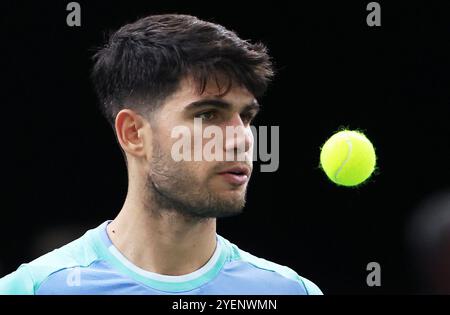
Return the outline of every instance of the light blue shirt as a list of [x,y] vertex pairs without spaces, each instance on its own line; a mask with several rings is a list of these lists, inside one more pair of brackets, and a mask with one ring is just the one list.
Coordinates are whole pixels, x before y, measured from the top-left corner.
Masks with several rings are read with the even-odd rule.
[[312,282],[300,276],[290,268],[254,256],[240,249],[221,236],[217,235],[217,244],[214,254],[204,266],[194,272],[180,276],[171,276],[158,274],[141,269],[125,258],[112,243],[106,231],[106,226],[111,221],[107,221],[96,228],[88,231],[80,238],[64,246],[46,254],[27,264],[23,264],[14,272],[0,279],[0,294],[33,294],[37,295],[62,294],[145,294],[149,295],[162,294],[230,295],[289,295],[322,294],[321,290]]

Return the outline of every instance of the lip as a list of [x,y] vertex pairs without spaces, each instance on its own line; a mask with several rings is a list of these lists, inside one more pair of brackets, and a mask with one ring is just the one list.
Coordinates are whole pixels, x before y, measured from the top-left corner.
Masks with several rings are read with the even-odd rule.
[[245,175],[248,177],[250,174],[250,170],[248,167],[244,166],[233,166],[235,167],[230,167],[224,170],[219,172],[219,174],[228,173],[234,173],[238,174]]
[[250,173],[250,169],[248,167],[242,166],[235,166],[237,167],[232,167],[225,169],[225,170],[218,173],[220,175],[229,183],[235,185],[242,185],[246,183],[248,181]]

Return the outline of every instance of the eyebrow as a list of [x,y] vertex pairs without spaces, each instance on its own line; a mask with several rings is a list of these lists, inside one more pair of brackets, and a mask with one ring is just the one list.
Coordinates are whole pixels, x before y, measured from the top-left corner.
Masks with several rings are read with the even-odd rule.
[[[226,101],[218,99],[205,99],[197,101],[196,101],[189,104],[185,107],[185,110],[189,111],[190,110],[198,109],[204,107],[213,106],[225,109],[230,109],[232,108],[232,104]],[[251,103],[244,105],[243,111],[253,109],[259,111],[260,107],[260,104],[256,101],[258,100],[253,100]]]

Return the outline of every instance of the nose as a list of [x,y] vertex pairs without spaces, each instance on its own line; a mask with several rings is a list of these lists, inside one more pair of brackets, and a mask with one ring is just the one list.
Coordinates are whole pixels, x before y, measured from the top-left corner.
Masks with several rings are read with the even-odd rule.
[[226,126],[225,131],[224,148],[225,152],[233,152],[237,154],[243,154],[248,152],[252,150],[253,146],[253,135],[250,128],[244,124],[239,114],[237,113],[232,116],[232,117]]

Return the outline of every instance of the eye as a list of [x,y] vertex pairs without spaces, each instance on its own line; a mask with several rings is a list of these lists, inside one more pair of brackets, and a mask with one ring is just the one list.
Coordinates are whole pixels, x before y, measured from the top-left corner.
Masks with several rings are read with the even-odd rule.
[[205,111],[207,112],[202,112],[195,115],[196,118],[200,118],[204,121],[209,121],[215,118],[216,117],[216,113],[213,111]]

